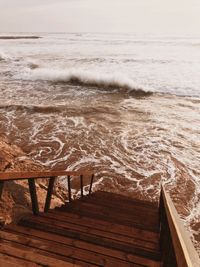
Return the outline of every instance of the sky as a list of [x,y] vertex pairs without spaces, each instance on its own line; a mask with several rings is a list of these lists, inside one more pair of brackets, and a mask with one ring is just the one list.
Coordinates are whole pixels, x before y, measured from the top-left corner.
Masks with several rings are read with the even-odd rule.
[[0,32],[100,32],[141,33],[184,34],[196,34],[200,35],[200,0],[0,0]]

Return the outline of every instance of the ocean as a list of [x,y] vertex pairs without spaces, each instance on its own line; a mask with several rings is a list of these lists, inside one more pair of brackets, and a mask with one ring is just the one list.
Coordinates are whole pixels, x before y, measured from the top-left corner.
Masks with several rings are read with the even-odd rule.
[[200,37],[188,36],[167,36],[128,34],[82,33],[39,33],[40,39],[0,39],[0,134],[7,136],[10,141],[19,146],[33,159],[52,169],[79,170],[93,170],[96,175],[94,188],[118,192],[130,196],[158,202],[161,182],[165,184],[196,246],[200,240],[200,231],[198,226],[200,222],[200,77]]

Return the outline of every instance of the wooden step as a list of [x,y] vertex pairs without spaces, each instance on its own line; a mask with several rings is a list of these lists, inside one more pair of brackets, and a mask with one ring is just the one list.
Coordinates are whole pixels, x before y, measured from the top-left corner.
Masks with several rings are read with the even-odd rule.
[[152,210],[158,209],[158,203],[156,202],[151,202],[138,199],[125,196],[124,195],[111,192],[103,191],[95,191],[95,192],[90,195],[96,196],[94,197],[96,198],[101,198],[109,200],[118,204],[123,203],[127,205],[132,205],[136,206],[147,207]]
[[[114,199],[110,198],[109,202],[107,198],[102,196],[101,194],[95,194],[97,193],[85,196],[82,198],[81,199],[82,202],[95,203],[95,204],[107,207],[114,209],[117,209],[120,213],[120,211],[130,213],[139,213],[143,214],[144,213],[148,216],[157,216],[157,219],[159,214],[158,207],[155,207],[151,208],[147,205],[145,204],[141,205],[140,201],[139,203],[138,201],[133,204],[134,203],[129,203]],[[77,201],[79,200],[74,200]]]
[[145,211],[132,208],[127,210],[121,209],[117,207],[112,207],[112,208],[109,206],[96,203],[96,199],[93,200],[95,201],[89,202],[85,202],[85,201],[81,199],[82,200],[78,202],[74,201],[71,203],[62,206],[65,208],[66,207],[80,207],[80,210],[84,208],[89,210],[90,211],[95,211],[99,213],[100,214],[107,216],[111,215],[119,217],[119,213],[121,217],[125,219],[123,220],[130,220],[138,222],[141,224],[145,224],[147,223],[150,225],[157,225],[159,221],[158,214],[154,213],[149,214]]
[[51,267],[79,266],[92,267],[96,266],[115,267],[161,267],[161,257],[159,239],[160,235],[158,209],[157,205],[143,201],[132,199],[116,194],[99,191],[91,195],[62,206],[47,213],[42,213],[37,216],[30,215],[20,220],[19,225],[11,225],[5,226],[3,231],[0,231],[0,263],[2,267],[17,266],[36,266]]
[[[66,231],[66,229],[57,228],[57,227],[51,225],[45,224],[45,227],[43,224],[34,222],[32,223],[28,222],[31,232],[35,227],[35,230],[39,230],[46,233],[48,235],[48,239],[50,239],[49,235],[53,234],[55,236],[60,236],[60,237],[69,239],[69,237],[74,240],[72,245],[77,244],[77,240],[81,245],[81,242],[85,241],[85,242],[89,243],[89,247],[90,248],[86,247],[87,249],[92,251],[96,249],[101,246],[101,250],[100,250],[104,256],[103,257],[108,253],[109,253],[110,257],[112,254],[115,258],[118,258],[117,261],[119,264],[119,258],[126,260],[126,265],[128,261],[129,266],[156,266],[156,267],[160,266],[160,262],[159,260],[155,260],[148,258],[146,253],[144,257],[132,254],[133,253],[124,252],[118,244],[118,246],[113,243],[106,243],[103,239],[99,240],[94,236],[90,236],[88,239],[88,236],[81,235],[76,232]],[[116,265],[114,266],[122,266],[115,263]],[[97,253],[99,254],[99,250]]]
[[38,267],[42,266],[42,265],[31,262],[26,260],[11,256],[1,253],[0,254],[0,266],[3,267]]
[[20,236],[16,234],[8,232],[4,232],[2,235],[5,240],[13,241],[19,243],[23,245],[28,245],[30,247],[39,249],[54,253],[55,253],[55,257],[57,257],[57,255],[61,255],[65,257],[69,257],[73,259],[73,261],[80,260],[83,265],[87,266],[91,266],[91,264],[93,264],[99,266],[109,266],[114,267],[118,264],[123,267],[129,266],[129,262],[127,262],[127,260],[125,256],[124,255],[124,260],[117,259],[113,257],[108,256],[91,251],[85,249],[75,248],[72,246],[64,244],[61,244],[51,240],[46,240],[36,237],[30,237],[26,235],[20,235]]
[[131,244],[131,245],[127,242],[117,241],[111,238],[107,237],[107,234],[101,236],[98,231],[85,226],[81,226],[58,221],[56,219],[52,219],[40,217],[36,217],[34,218],[22,219],[22,225],[27,226],[31,225],[32,229],[36,227],[45,231],[48,227],[48,231],[52,232],[52,228],[54,233],[58,233],[72,238],[86,241],[92,243],[110,248],[113,248],[124,252],[133,254],[150,259],[160,261],[160,253],[156,251],[152,251],[144,249],[145,248],[135,247]]
[[58,220],[64,222],[68,222],[77,225],[84,225],[92,229],[100,230],[100,234],[105,235],[113,239],[120,241],[124,241],[136,246],[143,247],[147,249],[154,250],[159,250],[159,235],[154,233],[145,231],[141,231],[132,227],[127,227],[122,225],[118,225],[109,222],[103,221],[104,222],[102,225],[102,221],[80,216],[76,214],[52,211],[53,212],[44,213],[39,216],[46,217],[53,219],[55,218]]
[[[60,212],[60,211],[56,209],[52,210],[51,209],[48,213],[50,217],[52,213],[64,218],[66,218],[66,220],[77,219],[77,220],[85,222],[85,224],[90,223],[99,229],[99,228],[103,227],[103,229],[108,229],[106,230],[111,232],[118,233],[119,233],[133,237],[139,238],[143,237],[141,238],[145,240],[150,240],[150,238],[152,242],[158,242],[159,238],[159,233],[141,229],[133,227],[134,226],[128,226],[121,224],[116,223],[118,222],[112,222],[105,220],[103,220],[89,216],[87,216],[71,212]],[[46,216],[44,213],[42,216]]]
[[142,217],[142,219],[140,215],[123,214],[123,216],[119,216],[119,213],[110,209],[106,209],[94,204],[88,203],[80,203],[80,204],[76,202],[77,203],[71,203],[68,205],[63,206],[56,210],[67,212],[74,213],[84,216],[95,218],[102,220],[113,222],[124,225],[136,227],[136,228],[149,230],[155,232],[159,232],[159,224],[156,218],[152,218],[152,220],[149,216],[148,218]]
[[67,267],[78,266],[73,263],[68,262],[68,258],[58,255],[54,253],[47,252],[43,250],[37,248],[29,247],[27,242],[26,245],[19,244],[21,243],[23,239],[22,238],[18,238],[19,242],[15,242],[6,240],[1,238],[0,243],[0,249],[1,253],[14,257],[24,259],[33,263],[39,264],[43,266],[56,267]]
[[[158,221],[159,217],[159,213],[157,208],[153,209],[149,209],[148,207],[140,206],[136,206],[128,204],[129,205],[122,203],[116,203],[112,201],[109,201],[103,198],[98,198],[94,196],[90,195],[91,196],[86,196],[81,199],[81,203],[83,204],[99,206],[99,208],[104,208],[105,210],[108,209],[112,211],[116,211],[119,215],[119,213],[125,214],[129,214],[133,216],[139,215],[142,218],[146,217],[145,216],[150,218],[152,217],[157,219]],[[65,203],[70,205],[73,204],[75,205],[79,203],[79,200],[74,200],[76,201]]]
[[9,262],[3,259],[0,259],[0,266],[3,267],[10,267],[8,266],[13,267],[18,267],[23,266],[16,263]]
[[6,231],[8,231],[12,233],[17,233],[22,235],[29,236],[34,238],[38,238],[51,241],[62,244],[71,246],[77,248],[79,248],[91,251],[112,257],[123,260],[126,260],[126,256],[127,257],[125,253],[121,251],[108,248],[94,244],[92,244],[88,242],[80,240],[75,240],[75,239],[60,235],[34,229],[26,227],[19,226],[13,225],[11,225],[6,227]]

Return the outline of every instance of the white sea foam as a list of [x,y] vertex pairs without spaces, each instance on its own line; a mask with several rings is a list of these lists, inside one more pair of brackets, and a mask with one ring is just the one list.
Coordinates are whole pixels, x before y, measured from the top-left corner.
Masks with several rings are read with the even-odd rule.
[[4,52],[2,51],[0,51],[0,61],[3,60],[11,59],[10,58],[10,56]]
[[91,86],[107,88],[121,88],[126,89],[131,91],[133,90],[135,91],[148,92],[148,90],[144,88],[140,88],[132,79],[125,75],[118,73],[109,74],[105,73],[100,73],[96,71],[87,71],[73,68],[69,69],[58,69],[42,68],[30,69],[30,68],[25,70],[25,72],[17,76],[17,78],[27,80],[31,80],[38,81],[36,80],[56,82],[69,83],[73,83],[75,84]]

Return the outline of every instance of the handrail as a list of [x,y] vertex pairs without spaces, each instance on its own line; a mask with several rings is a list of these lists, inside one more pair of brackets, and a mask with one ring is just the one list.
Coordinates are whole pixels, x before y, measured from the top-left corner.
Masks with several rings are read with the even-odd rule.
[[79,176],[84,174],[85,175],[91,175],[94,173],[87,171],[89,172],[73,171],[33,171],[29,172],[0,172],[0,181],[17,180],[28,179],[35,178],[33,179],[44,178],[48,178],[54,176],[58,177],[59,176]]
[[31,172],[0,172],[0,200],[2,194],[4,183],[9,181],[20,180],[27,180],[29,185],[29,188],[31,199],[33,214],[37,215],[39,212],[39,208],[36,189],[35,183],[35,179],[49,179],[49,181],[46,198],[44,211],[46,212],[49,210],[51,202],[51,198],[53,191],[55,181],[57,177],[65,176],[67,177],[68,191],[68,195],[69,203],[72,199],[71,194],[71,176],[79,176],[80,180],[80,185],[81,197],[85,196],[84,195],[83,186],[83,180],[84,176],[91,176],[91,180],[90,181],[88,194],[90,194],[92,190],[92,187],[94,178],[94,174],[92,172],[86,171],[88,172],[72,171],[34,171]]
[[[163,185],[162,184],[161,193],[161,202],[160,206],[161,218],[161,234],[162,232],[162,228],[166,229],[166,225],[163,225],[167,223],[169,228],[171,238],[176,259],[177,266],[180,267],[199,267],[200,265],[200,259],[196,250],[195,249],[188,232],[181,221],[176,209],[171,199],[169,194],[166,191]],[[166,221],[162,218],[166,217]],[[167,264],[163,264],[163,266],[167,266]],[[166,214],[162,215],[163,211]],[[161,240],[163,240],[162,237]]]

